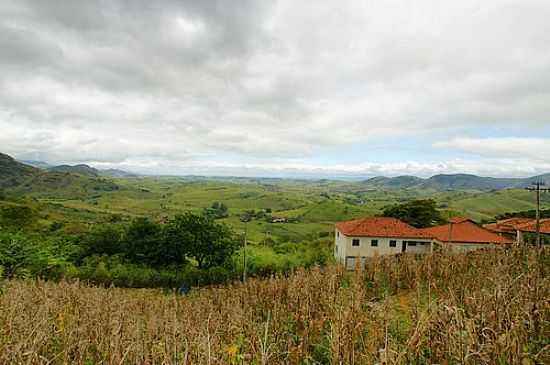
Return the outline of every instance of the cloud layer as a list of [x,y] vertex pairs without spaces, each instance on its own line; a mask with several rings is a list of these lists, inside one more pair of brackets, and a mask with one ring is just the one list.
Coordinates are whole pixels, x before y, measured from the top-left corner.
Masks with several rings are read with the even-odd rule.
[[[530,140],[550,125],[550,4],[546,1],[387,1],[383,2],[299,1],[239,1],[238,6],[224,1],[40,1],[4,0],[0,6],[0,150],[24,158],[32,157],[50,161],[87,162],[182,173],[231,166],[233,175],[249,171],[247,166],[273,167],[274,171],[297,169],[339,171],[357,170],[395,174],[426,171],[445,172],[462,169],[497,174],[526,173],[548,169],[550,158],[528,153],[533,141],[546,151],[546,139]],[[361,164],[314,165],[310,160],[327,147],[344,147],[351,144],[365,145],[388,138],[399,138],[403,145],[411,139],[436,133],[446,136],[446,141],[434,141],[434,158],[427,162],[404,153],[403,160],[384,164],[366,152]],[[511,128],[524,127],[529,136],[487,139],[478,144],[479,137],[451,137],[455,132],[470,135],[480,128]],[[439,161],[436,154],[443,149],[471,154],[464,162],[459,155]],[[517,172],[518,151],[525,167]],[[482,168],[497,160],[497,168]]]

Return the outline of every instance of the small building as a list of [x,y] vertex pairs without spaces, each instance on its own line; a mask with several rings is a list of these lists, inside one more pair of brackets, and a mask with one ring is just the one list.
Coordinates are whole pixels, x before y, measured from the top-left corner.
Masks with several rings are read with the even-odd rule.
[[[536,233],[536,220],[529,218],[508,218],[510,219],[500,220],[494,223],[484,225],[485,228],[504,237],[514,240],[516,243],[521,244],[525,242],[525,234],[531,234]],[[539,230],[542,235],[550,235],[550,219],[540,219],[540,226]]]
[[503,237],[513,240],[518,241],[518,226],[528,223],[532,222],[533,220],[529,218],[522,218],[516,217],[497,221],[496,223],[492,223],[483,225],[484,228],[489,230]]
[[377,255],[384,255],[397,254],[405,252],[420,254],[431,253],[433,243],[431,234],[426,233],[395,218],[383,217],[371,217],[369,218],[359,219],[350,221],[337,223],[335,231],[335,250],[334,254],[338,261],[345,265],[347,269],[352,270],[359,264],[357,260],[361,260],[362,267],[367,257],[371,257]]
[[[364,266],[366,258],[378,255],[393,255],[402,253],[425,254],[431,253],[436,249],[441,249],[452,252],[462,252],[485,248],[505,247],[513,243],[512,239],[502,236],[487,229],[466,218],[460,217],[453,218],[448,224],[422,229],[416,228],[395,218],[385,217],[372,217],[344,222],[336,223],[334,255],[336,259],[343,264],[349,270],[353,270],[357,265]],[[548,224],[550,230],[550,218]]]
[[[532,221],[517,226],[517,240],[518,244],[522,244],[525,240],[524,238],[525,234],[534,234],[537,232],[536,221],[535,219],[531,220]],[[539,219],[539,231],[542,236],[550,236],[550,219]]]
[[442,248],[457,252],[469,251],[483,248],[498,247],[503,247],[511,244],[515,241],[511,239],[495,233],[477,224],[471,220],[463,217],[454,217],[448,224],[427,228],[421,229],[425,234],[433,236],[437,245],[441,246]]

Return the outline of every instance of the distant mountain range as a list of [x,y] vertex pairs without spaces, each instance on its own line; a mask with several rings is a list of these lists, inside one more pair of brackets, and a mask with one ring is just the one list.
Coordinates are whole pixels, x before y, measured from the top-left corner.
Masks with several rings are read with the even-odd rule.
[[400,176],[391,178],[385,177],[375,177],[361,182],[365,186],[380,189],[380,188],[391,189],[422,189],[445,190],[470,190],[485,191],[506,189],[513,188],[522,188],[530,186],[534,182],[541,181],[550,186],[550,173],[548,174],[540,175],[527,178],[503,178],[483,177],[475,175],[465,174],[445,174],[435,175],[429,178],[425,179],[413,176]]
[[136,176],[136,174],[121,170],[117,169],[104,169],[100,170],[89,166],[85,164],[71,165],[52,165],[48,163],[41,161],[28,161],[23,160],[21,163],[42,169],[54,172],[62,172],[73,173],[91,177],[97,177],[101,176],[108,177],[125,177]]
[[[384,176],[375,177],[359,182],[365,187],[375,189],[427,189],[436,191],[449,190],[461,190],[484,191],[499,190],[513,188],[522,188],[530,186],[533,182],[542,181],[550,186],[550,173],[526,178],[504,178],[484,177],[467,174],[445,174],[435,175],[429,178],[422,178],[414,176],[382,177]],[[19,162],[7,155],[0,153],[0,188],[17,185],[32,176],[38,176],[47,177],[46,181],[52,180],[56,176],[69,174],[93,179],[97,181],[104,181],[101,177],[120,177],[137,176],[131,173],[117,169],[99,170],[84,164],[53,166],[41,161],[26,161],[26,163]]]
[[69,166],[57,167],[50,167],[46,169],[41,169],[22,163],[7,155],[0,153],[0,188],[15,194],[51,193],[54,196],[74,196],[87,192],[110,191],[118,189],[118,185],[111,181],[103,178],[92,168],[86,165],[73,167]]

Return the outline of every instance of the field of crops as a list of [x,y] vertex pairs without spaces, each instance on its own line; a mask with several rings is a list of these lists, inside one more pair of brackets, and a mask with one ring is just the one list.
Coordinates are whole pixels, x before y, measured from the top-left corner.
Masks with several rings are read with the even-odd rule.
[[185,296],[151,290],[88,287],[82,283],[50,283],[38,281],[5,281],[0,298],[0,363],[11,364],[314,364],[430,364],[546,364],[550,362],[550,250],[513,249],[480,252],[454,256],[436,254],[424,257],[403,256],[373,258],[364,272],[346,273],[337,265],[298,271],[290,275],[253,280],[224,287],[198,289]]

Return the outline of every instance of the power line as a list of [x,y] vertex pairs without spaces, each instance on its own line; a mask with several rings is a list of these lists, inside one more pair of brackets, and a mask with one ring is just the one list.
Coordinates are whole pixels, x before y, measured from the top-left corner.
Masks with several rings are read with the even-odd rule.
[[543,188],[541,187],[546,185],[544,181],[538,181],[540,182],[535,182],[531,184],[535,187],[530,187],[526,188],[527,190],[536,192],[536,243],[537,247],[541,247],[540,226],[540,192],[550,192],[550,188]]

